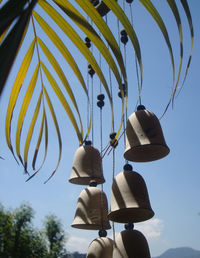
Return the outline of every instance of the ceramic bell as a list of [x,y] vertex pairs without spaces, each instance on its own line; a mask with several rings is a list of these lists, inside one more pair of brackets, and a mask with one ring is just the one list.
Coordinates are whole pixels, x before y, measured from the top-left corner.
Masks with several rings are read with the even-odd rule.
[[137,162],[145,162],[157,160],[162,158],[166,156],[170,151],[165,141],[160,123],[157,117],[150,111],[146,110],[144,106],[140,105],[137,111],[132,114],[128,119],[126,127],[126,146],[124,154],[124,158],[127,160]]
[[85,257],[90,258],[112,258],[113,256],[113,249],[114,243],[112,239],[105,237],[100,237],[92,241],[88,249],[87,256]]
[[92,146],[90,142],[87,145],[79,147],[75,153],[73,162],[71,175],[69,181],[74,184],[85,185],[89,185],[89,184],[91,180],[95,180],[98,184],[101,184],[105,182],[103,175],[102,163],[102,159],[100,153],[96,148]]
[[151,258],[149,249],[148,244],[146,239],[142,233],[136,230],[124,230],[118,234],[115,241],[115,245],[113,251],[113,258]]
[[106,196],[104,192],[98,188],[96,187],[88,187],[83,190],[80,195],[78,199],[74,220],[71,226],[75,228],[92,230],[109,229],[111,228],[109,221],[107,217],[108,211],[108,205]]
[[118,174],[113,181],[111,195],[110,213],[108,215],[109,220],[116,222],[122,223],[135,222],[141,222],[149,219],[153,217],[154,213],[151,207],[147,189],[145,182],[141,175],[136,172],[132,171],[132,166],[128,164],[124,166],[124,171]]

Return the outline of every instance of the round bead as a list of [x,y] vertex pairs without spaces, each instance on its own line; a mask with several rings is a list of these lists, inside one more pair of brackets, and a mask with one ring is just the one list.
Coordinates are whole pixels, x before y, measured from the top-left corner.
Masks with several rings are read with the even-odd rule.
[[123,30],[119,33],[123,36],[127,36],[127,34],[125,30]]
[[122,98],[122,94],[120,90],[118,93],[118,97],[121,98]]
[[126,44],[128,41],[128,37],[126,36],[122,36],[121,38],[121,42],[124,44]]
[[99,236],[102,237],[106,237],[107,235],[107,234],[106,230],[102,230],[104,229],[100,230],[99,231]]
[[144,105],[140,105],[137,107],[137,111],[141,110],[145,110],[146,109]]
[[86,36],[85,41],[90,43],[92,41],[87,37]]
[[92,187],[96,187],[97,186],[97,182],[94,180],[92,180],[89,182],[89,186]]
[[115,138],[116,134],[116,132],[112,132],[110,135],[110,139],[114,140],[113,139]]
[[132,0],[126,0],[127,3],[132,3],[134,1]]
[[110,145],[114,148],[116,148],[118,144],[118,140],[116,139],[114,139],[110,141]]
[[132,223],[128,223],[124,225],[125,229],[128,230],[133,230],[134,228],[134,224]]
[[97,99],[103,101],[105,97],[104,94],[99,94],[97,97]]
[[104,105],[104,101],[102,100],[100,100],[97,102],[97,106],[100,108],[102,108]]
[[94,72],[93,68],[91,68],[88,70],[88,74],[89,73],[92,78],[95,73],[95,70]]
[[86,140],[85,143],[85,145],[92,145],[92,142],[90,140]]
[[132,171],[132,166],[129,164],[125,164],[123,168],[125,170]]
[[89,42],[87,42],[85,43],[88,48],[92,47],[91,46],[91,43]]
[[99,4],[99,0],[90,0],[90,1],[93,5],[94,6],[95,6]]

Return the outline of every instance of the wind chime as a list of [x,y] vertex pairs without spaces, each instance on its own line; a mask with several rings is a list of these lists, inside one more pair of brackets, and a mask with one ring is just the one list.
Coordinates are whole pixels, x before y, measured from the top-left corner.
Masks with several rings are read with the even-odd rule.
[[[98,189],[97,185],[102,185],[105,181],[102,167],[102,149],[100,153],[93,145],[91,141],[87,140],[84,144],[78,148],[74,156],[71,175],[69,182],[74,184],[83,185],[88,185],[88,187],[82,190],[78,198],[76,210],[72,227],[82,229],[99,231],[99,237],[92,241],[88,249],[87,258],[150,258],[150,253],[147,241],[143,234],[134,228],[134,223],[142,222],[150,219],[154,216],[154,212],[151,207],[147,187],[144,180],[140,174],[134,171],[128,161],[137,162],[147,162],[157,160],[163,158],[169,153],[169,149],[165,142],[161,126],[157,117],[151,112],[146,109],[143,105],[139,105],[136,111],[127,119],[125,127],[125,148],[124,157],[126,161],[122,171],[113,179],[110,204],[110,209],[109,211],[107,199],[102,187]],[[108,238],[106,230],[111,228],[110,221],[125,224],[125,229],[112,239]],[[102,2],[89,0],[103,17],[110,9]],[[97,98],[98,100],[97,105],[101,111],[104,104],[104,94],[99,94]],[[116,133],[111,133],[110,137],[111,141],[110,145],[113,147],[113,151],[117,144]],[[128,40],[126,30],[121,30],[121,43],[126,44]],[[92,67],[88,64],[88,72],[92,79],[95,72]],[[87,48],[91,47],[90,39],[86,37],[85,41]],[[126,95],[126,90],[125,88],[117,94],[122,98],[122,94]],[[132,0],[125,1],[131,4]]]

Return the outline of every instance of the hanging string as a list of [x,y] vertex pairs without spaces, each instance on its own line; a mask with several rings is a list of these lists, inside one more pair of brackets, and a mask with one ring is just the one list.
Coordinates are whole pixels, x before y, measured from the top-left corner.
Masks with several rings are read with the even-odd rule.
[[[112,182],[114,182],[115,172],[115,150],[113,147],[113,154],[112,161],[113,159],[112,172]],[[116,223],[112,222],[113,235],[113,239],[115,243],[115,224]]]
[[[138,62],[135,54],[135,58],[136,74],[137,79],[138,91],[138,99],[136,105],[137,107],[138,103],[138,101],[141,106],[141,89],[139,79],[139,75]],[[131,3],[129,4],[130,10],[130,14],[131,24],[133,28],[133,12],[132,8]]]
[[[90,114],[90,107],[89,98],[87,98],[87,129],[89,127],[89,123],[90,117],[89,112]],[[87,90],[89,93],[90,88],[89,90],[90,87],[89,86],[89,75],[87,71]],[[88,61],[87,63],[87,68],[88,66]],[[87,137],[88,139],[88,136]]]
[[[94,88],[93,84],[94,86],[93,76],[91,76],[91,100],[92,98],[91,103],[91,109],[92,125],[92,129],[91,127],[92,131],[92,143],[94,146]],[[91,44],[91,51],[93,55],[93,44]],[[91,25],[93,25],[93,23],[91,20]]]

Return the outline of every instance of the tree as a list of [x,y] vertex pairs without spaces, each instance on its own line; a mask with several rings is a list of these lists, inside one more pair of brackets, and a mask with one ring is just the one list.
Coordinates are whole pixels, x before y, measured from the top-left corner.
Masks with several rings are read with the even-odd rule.
[[20,206],[20,207],[13,211],[9,210],[5,210],[1,204],[0,207],[0,257],[7,258],[11,257],[14,258],[53,258],[62,257],[66,252],[64,248],[65,240],[66,240],[64,231],[62,228],[62,224],[56,216],[47,216],[45,223],[45,232],[36,230],[32,225],[32,220],[34,216],[34,210],[28,205],[24,204]]
[[47,239],[48,245],[49,254],[49,258],[55,258],[60,257],[65,254],[66,254],[64,247],[66,239],[64,231],[62,227],[62,225],[59,219],[57,219],[55,215],[48,215],[50,216],[46,216],[45,223],[44,222],[45,228],[45,235]]

